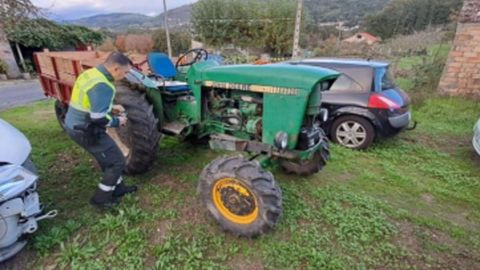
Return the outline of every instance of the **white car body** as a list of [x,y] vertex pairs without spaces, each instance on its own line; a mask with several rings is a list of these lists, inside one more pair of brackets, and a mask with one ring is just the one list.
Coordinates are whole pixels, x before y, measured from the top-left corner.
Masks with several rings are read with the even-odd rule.
[[473,146],[479,156],[480,154],[480,119],[479,119],[476,124],[474,128],[474,135],[472,141]]
[[12,164],[21,165],[26,161],[30,154],[31,150],[31,145],[29,141],[24,134],[19,131],[14,127],[5,121],[0,118],[0,162]]
[[37,190],[38,177],[36,174],[36,168],[29,158],[31,149],[31,145],[27,138],[19,131],[5,121],[0,119],[0,263],[11,258],[21,250],[26,245],[27,239],[23,236],[34,233],[38,228],[38,221],[44,219],[56,217],[57,211],[55,210],[43,214],[42,208]]

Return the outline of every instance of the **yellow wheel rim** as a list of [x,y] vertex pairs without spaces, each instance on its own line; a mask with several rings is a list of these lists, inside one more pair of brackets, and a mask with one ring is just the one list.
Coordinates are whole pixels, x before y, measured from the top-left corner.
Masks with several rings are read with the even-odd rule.
[[231,222],[239,224],[249,224],[255,221],[258,216],[258,211],[257,200],[251,191],[237,179],[233,178],[223,178],[218,180],[213,187],[212,194],[212,198],[215,206],[222,215]]

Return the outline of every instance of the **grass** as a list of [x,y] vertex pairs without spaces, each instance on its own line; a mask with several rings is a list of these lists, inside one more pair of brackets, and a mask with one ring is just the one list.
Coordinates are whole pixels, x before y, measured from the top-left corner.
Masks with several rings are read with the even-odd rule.
[[[412,95],[418,95],[419,88],[429,88],[424,85],[419,86],[419,81],[427,79],[433,76],[439,76],[442,74],[435,74],[443,72],[440,70],[436,70],[440,64],[445,62],[451,47],[451,44],[446,43],[442,43],[431,46],[427,49],[426,54],[420,55],[414,55],[400,58],[396,66],[403,75],[396,78],[396,84],[401,88],[405,90],[410,91]],[[433,83],[432,89],[436,87],[438,83],[437,81],[429,83]],[[435,70],[433,75],[431,70]],[[424,67],[428,65],[428,69]]]
[[332,145],[332,159],[321,173],[305,178],[286,175],[276,168],[273,172],[282,189],[284,198],[284,216],[275,231],[256,239],[237,238],[221,230],[198,202],[195,189],[199,172],[210,161],[220,154],[203,147],[193,147],[171,138],[164,139],[159,150],[159,158],[151,171],[144,175],[126,178],[126,182],[139,184],[140,190],[137,195],[127,197],[118,209],[104,213],[91,208],[87,203],[100,177],[91,157],[73,143],[62,131],[55,120],[52,101],[45,101],[0,113],[0,117],[10,122],[26,134],[33,146],[33,159],[38,166],[41,179],[39,183],[40,196],[47,209],[60,209],[60,214],[55,219],[41,221],[39,231],[35,233],[26,249],[6,266],[33,269],[370,269],[480,269],[480,196],[480,160],[474,153],[470,144],[473,125],[479,116],[480,104],[470,100],[459,98],[432,98],[414,108],[413,116],[420,123],[416,130],[402,133],[399,137],[378,143],[368,151],[353,151]]
[[[426,57],[430,60],[434,58],[437,58],[446,59],[450,50],[451,46],[451,45],[443,43],[435,45],[434,45],[428,48]],[[401,58],[399,64],[398,63],[398,68],[405,70],[410,70],[416,65],[417,65],[421,64],[424,58],[423,56],[408,56],[410,57],[405,57]]]

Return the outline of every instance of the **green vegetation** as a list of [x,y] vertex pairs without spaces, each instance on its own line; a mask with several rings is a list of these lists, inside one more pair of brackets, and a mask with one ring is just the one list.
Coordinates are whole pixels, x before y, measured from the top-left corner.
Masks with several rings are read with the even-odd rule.
[[441,25],[446,25],[452,21],[452,16],[460,10],[463,1],[459,0],[392,0],[383,10],[377,13],[366,16],[364,26],[368,31],[385,39],[392,37],[399,34],[410,34],[416,31],[423,30],[430,26]]
[[233,45],[245,48],[250,48],[255,47],[264,48],[268,52],[275,53],[279,55],[291,52],[292,40],[296,10],[296,2],[287,0],[276,0],[260,1],[250,0],[246,1],[224,0],[202,0],[193,5],[191,21],[197,37],[208,44],[216,46]]
[[414,103],[419,104],[430,97],[435,94],[446,61],[451,47],[451,45],[443,43],[434,45],[427,48],[425,53],[401,58],[396,65],[396,67],[403,76],[400,76],[396,81],[400,88],[409,91]]
[[443,44],[437,44],[429,47],[425,55],[418,55],[405,57],[401,58],[399,63],[398,68],[405,70],[411,70],[416,66],[421,64],[426,59],[432,61],[437,58],[444,60],[448,57],[448,54],[451,48],[450,44],[441,43]]
[[69,47],[74,47],[83,44],[101,44],[104,38],[103,34],[94,31],[82,26],[62,25],[56,23],[45,19],[35,19],[31,20],[25,20],[10,27],[6,28],[7,37],[10,41],[18,43],[26,47],[57,49]]
[[354,26],[360,22],[366,14],[373,13],[381,10],[392,0],[339,0],[335,1],[327,0],[305,0],[305,9],[315,23],[345,21],[347,26],[348,25]]
[[[308,13],[307,17],[312,26],[317,26],[317,24],[324,22],[333,22],[344,21],[346,25],[353,26],[359,23],[365,15],[382,10],[391,0],[339,0],[335,1],[327,0],[304,0],[305,7],[304,11]],[[118,32],[122,32],[126,29],[134,29],[137,31],[142,29],[163,27],[163,13],[154,17],[149,17],[141,14],[127,13],[113,13],[109,14],[96,15],[71,21],[69,22],[73,24],[96,28],[104,28]],[[193,3],[168,10],[169,19],[174,19],[169,22],[170,27],[181,27],[191,21],[191,17],[196,15],[192,11],[196,4]],[[262,1],[267,2],[272,0]],[[251,15],[247,18],[253,17]],[[258,3],[259,1],[253,1]]]
[[[191,42],[191,38],[189,33],[185,32],[176,31],[170,32],[170,37],[173,55],[178,55],[187,51],[190,49]],[[166,39],[166,34],[164,29],[159,29],[154,31],[152,36],[153,42],[153,47],[154,51],[162,52],[166,52],[168,51]]]
[[1,59],[0,60],[0,74],[5,74],[7,72],[8,68],[7,64]]
[[480,220],[480,179],[479,159],[470,145],[472,126],[479,116],[480,104],[467,99],[431,97],[420,105],[414,105],[413,116],[420,123],[416,130],[403,133],[398,137],[379,143],[369,151],[352,151],[336,146],[332,146],[332,159],[324,171],[311,177],[301,178],[283,174],[279,169],[273,170],[284,193],[284,217],[274,232],[254,240],[235,237],[222,231],[201,206],[196,196],[196,185],[199,172],[211,160],[220,154],[201,146],[194,146],[169,138],[164,139],[161,145],[158,159],[152,171],[145,175],[126,178],[142,187],[137,195],[127,197],[119,208],[109,212],[99,212],[88,205],[88,199],[98,182],[100,175],[90,156],[74,144],[62,131],[55,119],[52,101],[46,101],[0,113],[0,117],[20,128],[31,140],[33,147],[33,159],[38,165],[41,178],[39,185],[41,197],[48,209],[57,208],[61,212],[56,219],[43,221],[25,251],[9,264],[48,269],[61,268],[84,269],[247,269],[361,269],[383,268],[390,269],[466,268],[475,269],[480,267],[480,239],[478,235]]
[[[198,39],[203,41],[210,45],[219,46],[232,45],[246,49],[253,48],[263,48],[265,52],[275,55],[283,55],[291,53],[292,40],[296,13],[297,1],[275,0],[256,1],[252,0],[245,1],[223,0],[201,0],[192,6],[191,22]],[[332,26],[318,26],[323,22],[343,22],[347,25],[355,25],[368,13],[380,11],[390,0],[371,0],[367,1],[351,0],[332,1],[322,0],[305,1],[302,37],[302,47],[308,47],[312,44],[318,44],[320,40],[328,39],[331,35],[337,36],[339,31]]]

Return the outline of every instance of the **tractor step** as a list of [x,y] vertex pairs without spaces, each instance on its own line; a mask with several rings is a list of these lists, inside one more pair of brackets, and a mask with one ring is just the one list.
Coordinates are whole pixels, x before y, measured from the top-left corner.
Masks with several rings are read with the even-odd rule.
[[169,122],[171,123],[167,123],[162,127],[162,131],[165,133],[176,135],[180,135],[182,132],[187,126],[185,123],[177,122]]

